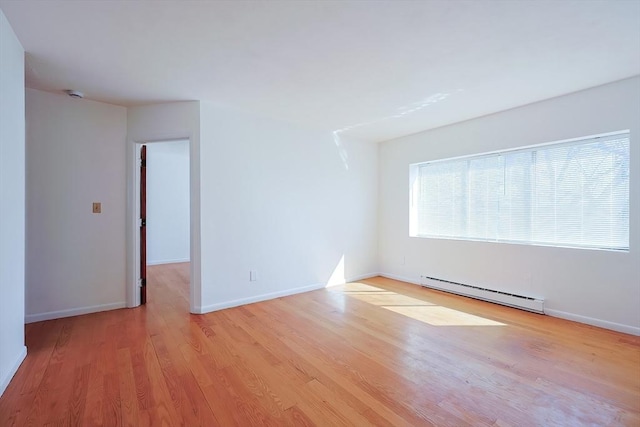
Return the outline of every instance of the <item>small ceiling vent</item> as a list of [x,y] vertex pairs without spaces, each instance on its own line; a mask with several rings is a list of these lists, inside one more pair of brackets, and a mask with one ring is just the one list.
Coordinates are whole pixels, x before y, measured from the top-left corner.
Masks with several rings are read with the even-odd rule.
[[65,90],[65,93],[67,93],[67,95],[73,98],[83,99],[84,95],[82,92],[74,90]]

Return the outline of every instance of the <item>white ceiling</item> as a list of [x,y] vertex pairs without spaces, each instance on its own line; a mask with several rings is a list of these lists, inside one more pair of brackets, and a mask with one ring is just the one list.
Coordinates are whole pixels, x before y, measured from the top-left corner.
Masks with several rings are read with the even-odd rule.
[[228,108],[252,112],[365,140],[380,141],[476,117],[640,74],[640,0],[464,1],[0,1],[0,6],[27,52],[27,86],[48,91],[74,89],[85,92],[86,98],[125,106],[175,100],[206,100]]

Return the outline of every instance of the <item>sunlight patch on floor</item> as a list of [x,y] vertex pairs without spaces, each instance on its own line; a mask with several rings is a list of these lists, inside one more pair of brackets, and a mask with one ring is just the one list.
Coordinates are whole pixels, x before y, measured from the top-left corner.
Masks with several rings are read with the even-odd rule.
[[411,318],[435,326],[505,326],[505,324],[489,319],[435,304],[428,301],[415,298],[363,283],[354,282],[330,288],[330,291],[363,301]]

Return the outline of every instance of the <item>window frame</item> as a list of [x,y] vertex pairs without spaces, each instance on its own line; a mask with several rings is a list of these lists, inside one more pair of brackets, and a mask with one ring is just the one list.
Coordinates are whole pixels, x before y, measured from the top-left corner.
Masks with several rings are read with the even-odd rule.
[[477,242],[484,242],[514,244],[532,246],[610,251],[619,252],[629,252],[631,244],[631,199],[631,181],[629,177],[629,187],[627,200],[629,212],[628,217],[629,241],[627,247],[608,247],[601,245],[571,244],[518,240],[450,236],[423,234],[418,233],[418,214],[420,185],[419,180],[421,167],[438,163],[474,160],[506,154],[515,154],[521,152],[529,152],[551,146],[559,148],[569,146],[583,144],[602,139],[616,139],[625,136],[629,141],[629,170],[631,166],[631,134],[630,129],[616,131],[587,136],[529,145],[478,153],[419,162],[409,164],[409,237],[424,239],[438,239]]

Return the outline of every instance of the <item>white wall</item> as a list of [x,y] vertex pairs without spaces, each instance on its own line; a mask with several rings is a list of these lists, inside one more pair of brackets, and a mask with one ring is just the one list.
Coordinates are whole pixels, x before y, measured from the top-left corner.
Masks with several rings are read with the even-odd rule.
[[[377,147],[373,144],[342,141],[337,143],[331,133],[306,130],[291,124],[219,109],[210,104],[201,103],[201,136],[202,300],[201,312],[322,287],[330,281],[338,282],[376,273],[377,240],[376,235]],[[249,281],[250,270],[257,271],[257,281]]]
[[[290,124],[220,109],[206,103],[184,102],[135,107],[128,110],[129,170],[129,255],[135,258],[135,209],[136,143],[184,138],[190,140],[191,250],[191,312],[199,313],[316,288],[347,279],[370,275],[376,272],[377,240],[376,236],[377,148],[371,144],[335,141],[332,134],[301,129]],[[136,277],[136,262],[129,262],[130,284],[134,283]],[[257,271],[257,282],[249,281],[249,270]]]
[[24,82],[24,51],[2,11],[0,9],[0,395],[2,395],[26,354],[24,339],[25,230],[25,105]]
[[[386,275],[418,283],[422,274],[464,283],[488,285],[502,290],[544,297],[546,310],[550,314],[640,335],[640,76],[607,85],[480,118],[379,144],[379,183],[379,260],[381,272]],[[471,242],[437,239],[409,238],[409,163],[446,158],[591,135],[625,129],[631,130],[630,249],[628,253],[481,242]]]
[[175,142],[153,143],[147,144],[147,260],[148,265],[189,261],[190,250],[189,245],[189,231],[190,227],[189,204],[190,200],[189,185],[189,141],[177,141]]
[[[29,322],[121,307],[125,306],[125,214],[126,192],[125,169],[126,108],[87,100],[73,99],[65,95],[27,89],[26,105],[27,109],[27,229],[26,320]],[[102,214],[92,214],[92,202],[102,202]]]

